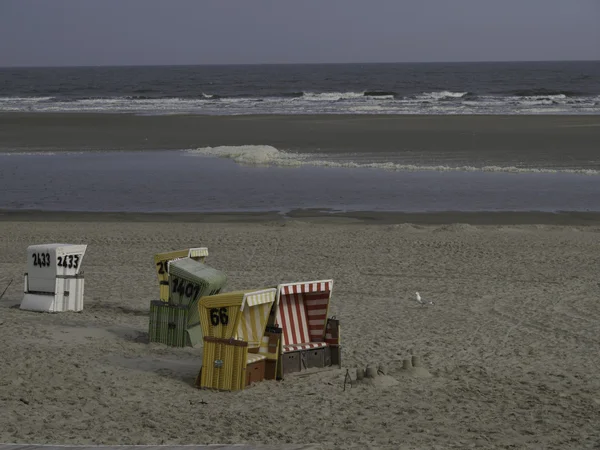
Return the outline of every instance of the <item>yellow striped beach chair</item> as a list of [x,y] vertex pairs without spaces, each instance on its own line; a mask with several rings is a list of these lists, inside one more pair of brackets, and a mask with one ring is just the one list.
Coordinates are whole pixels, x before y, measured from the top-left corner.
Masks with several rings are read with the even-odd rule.
[[250,384],[266,378],[275,378],[278,363],[279,335],[276,330],[266,333],[267,324],[276,295],[276,289],[246,290],[201,297],[198,308],[204,339],[204,350],[202,367],[196,380],[196,387],[233,391],[243,389]]

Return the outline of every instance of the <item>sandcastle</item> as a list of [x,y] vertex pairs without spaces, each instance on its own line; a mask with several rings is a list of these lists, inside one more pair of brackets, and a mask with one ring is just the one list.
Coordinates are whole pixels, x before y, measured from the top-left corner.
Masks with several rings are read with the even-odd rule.
[[[345,383],[350,382],[352,386],[357,385],[364,385],[378,387],[387,387],[399,384],[398,380],[390,374],[386,365],[382,364],[375,365],[369,364],[365,368],[361,367],[356,368],[355,375],[353,379],[348,370],[345,379]],[[433,377],[424,365],[423,367],[421,355],[413,355],[402,360],[402,365],[399,371],[394,372],[395,375],[426,378]]]

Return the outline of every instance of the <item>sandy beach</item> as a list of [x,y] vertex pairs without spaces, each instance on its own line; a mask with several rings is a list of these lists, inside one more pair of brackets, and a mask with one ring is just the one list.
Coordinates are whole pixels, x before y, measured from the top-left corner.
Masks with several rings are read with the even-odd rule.
[[[259,444],[316,443],[325,448],[598,448],[600,403],[599,359],[600,331],[599,225],[597,219],[563,222],[548,215],[528,226],[524,220],[466,219],[454,214],[435,221],[398,216],[372,224],[368,215],[333,219],[302,214],[284,220],[271,216],[198,220],[180,215],[171,219],[121,215],[92,216],[3,213],[0,223],[0,293],[12,281],[0,303],[0,442],[88,444]],[[331,313],[342,321],[343,369],[264,382],[237,393],[221,393],[195,389],[192,385],[201,363],[202,348],[175,349],[148,343],[148,304],[159,295],[152,259],[155,252],[206,245],[210,253],[207,263],[225,271],[229,278],[227,289],[267,287],[281,282],[334,278]],[[87,280],[83,313],[43,314],[19,310],[27,245],[46,242],[87,243],[89,248],[82,265]],[[346,368],[383,363],[395,384],[343,386]],[[412,352],[421,356],[431,378],[412,377],[401,370],[402,361]],[[415,290],[435,305],[423,308],[414,301]]]

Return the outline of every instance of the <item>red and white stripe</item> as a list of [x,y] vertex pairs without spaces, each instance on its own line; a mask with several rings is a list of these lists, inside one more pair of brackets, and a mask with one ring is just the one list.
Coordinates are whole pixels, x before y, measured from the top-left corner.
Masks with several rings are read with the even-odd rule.
[[312,349],[325,347],[328,345],[324,342],[314,342],[316,343],[311,343],[297,344],[287,345],[283,346],[283,351],[286,352],[290,352],[295,351]]
[[324,338],[327,311],[330,297],[329,292],[323,292],[321,293],[305,295],[304,301],[307,314],[308,323],[308,327],[310,335],[310,341],[322,341]]
[[283,346],[310,342],[310,337],[308,329],[308,324],[306,318],[306,313],[302,296],[298,294],[291,294],[280,297],[279,307],[277,320],[282,329],[282,342]]
[[281,295],[308,293],[325,292],[330,293],[332,286],[332,280],[315,282],[303,283],[297,283],[285,285],[281,286]]
[[327,310],[331,293],[332,280],[304,283],[297,283],[280,286],[280,295],[277,313],[277,323],[283,329],[282,340],[284,351],[290,351],[322,347],[326,345],[324,338]]

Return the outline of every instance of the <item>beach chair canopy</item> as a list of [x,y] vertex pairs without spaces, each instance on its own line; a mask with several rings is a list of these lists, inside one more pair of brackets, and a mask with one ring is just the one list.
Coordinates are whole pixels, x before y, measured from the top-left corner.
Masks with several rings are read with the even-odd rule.
[[326,346],[325,339],[325,331],[333,280],[321,280],[317,281],[281,284],[277,286],[275,325],[282,328],[282,343],[284,352],[289,351],[304,350]]
[[225,273],[193,259],[188,257],[168,262],[170,302],[174,304],[190,305],[202,297],[219,293],[226,283],[227,278]]
[[199,304],[199,313],[204,336],[216,338],[241,340],[247,342],[250,348],[260,347],[271,309],[276,297],[276,288],[238,291],[208,296],[201,298]]
[[208,249],[205,247],[195,247],[156,254],[154,257],[155,267],[160,287],[160,300],[167,302],[169,300],[168,275],[168,265],[170,261],[188,257],[198,261],[203,262],[208,255]]

